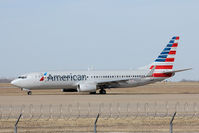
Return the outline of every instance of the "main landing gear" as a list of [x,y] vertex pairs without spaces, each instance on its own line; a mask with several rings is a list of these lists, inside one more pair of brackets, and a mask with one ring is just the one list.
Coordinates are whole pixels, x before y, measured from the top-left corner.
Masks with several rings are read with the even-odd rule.
[[106,90],[104,89],[102,89],[98,92],[101,94],[106,94]]
[[96,94],[96,90],[95,92],[90,92],[90,94]]
[[32,95],[32,91],[27,91],[28,96],[29,95]]
[[[99,92],[99,94],[106,94],[106,90],[104,89],[100,89]],[[90,94],[96,94],[96,92],[90,92]]]

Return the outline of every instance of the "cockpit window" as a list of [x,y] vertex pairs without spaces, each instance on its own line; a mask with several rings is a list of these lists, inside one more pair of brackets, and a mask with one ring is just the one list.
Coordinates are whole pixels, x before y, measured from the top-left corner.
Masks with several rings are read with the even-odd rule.
[[22,79],[26,79],[28,77],[26,76],[20,76],[17,78]]

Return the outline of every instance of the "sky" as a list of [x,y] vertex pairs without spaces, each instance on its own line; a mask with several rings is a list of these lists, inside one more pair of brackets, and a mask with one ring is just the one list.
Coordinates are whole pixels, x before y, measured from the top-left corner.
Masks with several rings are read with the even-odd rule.
[[1,61],[0,70],[0,77],[15,77],[18,75],[29,72],[45,72],[53,70],[72,70],[87,69],[92,67],[98,70],[111,69],[135,69],[146,65],[152,63],[173,36],[180,36],[179,46],[177,52],[174,69],[193,68],[192,70],[176,74],[171,80],[176,81],[183,79],[194,80],[199,80],[199,54],[198,50],[199,34],[199,1],[197,0],[107,0],[34,0],[30,1],[24,0],[0,0],[0,57]]

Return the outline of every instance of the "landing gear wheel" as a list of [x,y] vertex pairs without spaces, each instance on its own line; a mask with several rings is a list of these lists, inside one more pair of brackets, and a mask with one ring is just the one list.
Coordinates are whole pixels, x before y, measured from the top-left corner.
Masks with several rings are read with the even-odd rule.
[[30,91],[27,92],[28,95],[32,95],[32,92]]
[[96,94],[96,92],[90,92],[90,94]]
[[106,90],[102,89],[98,92],[100,92],[100,94],[106,94]]

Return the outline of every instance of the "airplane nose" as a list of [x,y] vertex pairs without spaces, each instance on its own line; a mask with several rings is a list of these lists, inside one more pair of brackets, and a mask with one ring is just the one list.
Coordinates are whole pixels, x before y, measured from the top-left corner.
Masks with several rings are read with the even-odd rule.
[[15,79],[16,80],[11,81],[11,84],[17,87],[20,87],[21,85],[19,80]]
[[12,85],[16,85],[16,80],[12,80],[11,83]]

